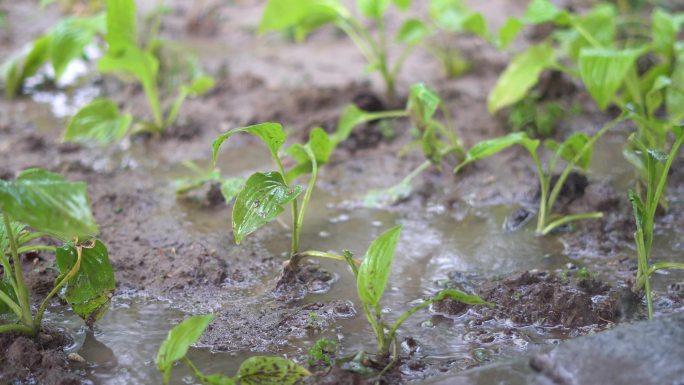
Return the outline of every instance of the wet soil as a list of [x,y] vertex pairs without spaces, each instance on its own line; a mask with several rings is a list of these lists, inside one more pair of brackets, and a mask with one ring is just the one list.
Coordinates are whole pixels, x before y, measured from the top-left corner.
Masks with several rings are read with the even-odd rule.
[[70,341],[65,340],[64,334],[50,330],[41,332],[37,337],[32,339],[16,334],[0,334],[0,364],[2,368],[0,372],[0,384],[35,383],[49,385],[79,385],[83,382],[81,377],[73,373],[73,367],[77,365],[70,361],[66,353],[62,350]]
[[[359,317],[353,298],[329,298],[339,286],[339,270],[307,262],[285,291],[274,293],[288,249],[287,232],[276,224],[266,227],[235,247],[230,229],[230,207],[210,196],[208,204],[176,199],[171,180],[189,175],[180,162],[191,160],[208,165],[211,140],[226,129],[266,121],[280,121],[292,132],[292,142],[305,140],[312,127],[333,128],[344,105],[354,102],[366,110],[387,109],[377,78],[363,83],[363,62],[351,44],[330,29],[315,33],[307,44],[294,46],[272,36],[257,40],[252,32],[259,16],[260,2],[250,1],[196,8],[178,0],[163,24],[163,35],[184,41],[197,50],[207,71],[220,79],[215,89],[201,99],[187,100],[177,126],[161,137],[137,137],[105,150],[61,143],[60,135],[66,121],[54,117],[50,105],[32,102],[30,95],[11,102],[0,98],[0,177],[11,178],[27,167],[42,167],[88,183],[93,210],[115,270],[118,295],[136,293],[173,302],[174,307],[188,313],[214,312],[218,317],[200,343],[213,351],[282,353],[293,340],[311,338],[311,313],[321,329],[344,334],[343,322]],[[452,302],[434,305],[433,323],[467,322],[486,325],[489,320],[510,320],[509,334],[523,334],[517,329],[530,325],[573,329],[621,322],[625,313],[619,287],[628,286],[635,264],[631,247],[633,227],[630,208],[620,180],[630,172],[592,168],[587,178],[574,175],[561,203],[561,212],[604,211],[604,219],[579,223],[574,230],[552,235],[561,244],[558,252],[600,274],[601,281],[567,278],[560,272],[528,272],[500,277],[487,270],[471,289],[496,305],[493,309],[468,309]],[[381,225],[405,221],[428,234],[430,221],[449,219],[445,234],[459,233],[473,219],[484,222],[482,211],[503,206],[508,214],[520,207],[533,207],[537,179],[528,156],[523,149],[510,149],[494,159],[478,162],[454,177],[448,170],[430,170],[419,177],[411,197],[381,212],[392,216]],[[347,204],[366,191],[393,185],[423,161],[419,153],[397,156],[412,139],[407,122],[393,121],[393,139],[387,139],[376,122],[361,127],[335,153],[320,175],[320,195],[328,200],[315,211],[356,212]],[[399,88],[405,93],[409,83],[421,80],[439,91],[456,122],[465,145],[508,132],[500,119],[486,112],[486,97],[508,57],[468,36],[454,40],[464,53],[478,63],[475,70],[458,79],[445,81],[433,60],[424,51],[409,60]],[[68,363],[59,344],[45,344],[6,334],[0,340],[3,357],[0,379],[72,381],[80,366]],[[55,8],[36,13],[34,4],[15,2],[5,5],[13,19],[32,21],[15,25],[0,49],[3,58],[60,17]],[[247,136],[237,136],[227,143],[219,163],[225,175],[240,175],[270,167],[262,144]],[[683,225],[684,171],[681,161],[673,173],[670,196],[674,208],[658,222],[658,233],[668,234]],[[102,91],[136,116],[148,115],[143,93],[138,89],[105,79]],[[25,259],[34,299],[45,293],[54,278],[51,255]],[[482,361],[470,358],[421,363],[429,369],[407,370],[393,383],[475,365]],[[575,129],[594,133],[607,118],[588,106],[585,115],[564,123],[557,133],[560,138]],[[542,86],[549,99],[569,95],[587,101],[587,93],[550,74]],[[495,22],[522,9],[517,2],[496,1],[479,6]],[[332,373],[315,377],[313,383],[361,383],[368,380],[334,368]],[[317,248],[324,219],[305,225],[305,247]],[[368,240],[352,236],[346,242],[361,256]],[[406,254],[425,258],[429,235]],[[596,163],[604,165],[621,159],[617,145]],[[417,287],[411,294],[420,299],[439,287]],[[495,336],[484,330],[475,340],[487,347]],[[624,140],[630,127],[618,126],[611,140]],[[20,363],[19,350],[33,352],[30,366]],[[377,230],[367,222],[357,229],[365,236]],[[682,306],[674,300],[663,305],[666,313]],[[681,295],[674,289],[659,288],[673,299]]]

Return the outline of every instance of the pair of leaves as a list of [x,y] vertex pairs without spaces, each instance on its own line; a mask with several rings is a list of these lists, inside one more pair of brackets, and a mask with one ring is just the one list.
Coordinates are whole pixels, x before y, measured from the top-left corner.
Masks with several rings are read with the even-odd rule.
[[[259,385],[274,384],[293,385],[310,374],[307,370],[284,358],[259,356],[247,359],[241,365],[236,375],[232,377],[218,375],[202,376],[202,381],[214,385],[230,385],[239,383],[243,385]],[[180,323],[171,330],[158,351],[156,363],[163,376],[164,383],[168,384],[174,363],[185,357],[191,345],[197,342],[214,317],[212,314],[201,316],[193,316]]]
[[113,270],[108,256],[108,252],[104,244],[96,239],[91,246],[76,246],[70,242],[57,249],[56,254],[57,267],[62,276],[68,273],[73,267],[77,260],[78,253],[77,248],[81,248],[81,260],[77,274],[67,282],[61,296],[71,307],[73,311],[91,325],[102,317],[107,309],[115,288],[115,282]]
[[86,239],[96,234],[98,229],[90,209],[89,197],[85,183],[65,180],[62,176],[40,169],[29,169],[24,171],[13,181],[0,181],[0,209],[11,216],[14,220],[24,223],[38,231],[43,231],[64,240],[69,240],[75,237]]

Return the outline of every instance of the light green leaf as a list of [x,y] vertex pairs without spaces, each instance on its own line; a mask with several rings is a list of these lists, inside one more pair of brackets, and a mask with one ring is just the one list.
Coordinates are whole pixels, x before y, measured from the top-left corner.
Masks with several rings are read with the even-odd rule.
[[278,151],[286,139],[286,134],[282,127],[279,123],[264,123],[256,125],[233,129],[217,137],[212,144],[213,155],[212,157],[215,164],[218,156],[218,152],[223,142],[236,133],[243,132],[249,133],[258,137],[267,145],[274,159],[278,157]]
[[36,74],[41,67],[49,60],[50,55],[51,35],[44,35],[33,42],[32,48],[24,60],[21,81]]
[[499,78],[495,87],[490,93],[488,99],[488,110],[493,113],[505,107],[513,104],[523,99],[530,89],[538,82],[540,74],[545,70],[555,65],[556,61],[553,49],[547,42],[542,44],[531,46],[524,52],[514,57],[511,62],[503,73]]
[[[75,313],[85,320],[89,326],[101,318],[108,308],[114,291],[116,287],[114,275],[106,247],[99,240],[95,240],[92,247],[83,247],[81,257],[80,268],[74,277],[67,282],[60,296],[70,305]],[[57,266],[62,276],[69,272],[77,261],[77,250],[73,243],[69,242],[56,250],[56,256]]]
[[112,55],[111,49],[107,55],[101,58],[98,63],[98,69],[104,73],[114,73],[112,72],[124,73],[134,77],[143,84],[143,86],[149,89],[156,87],[156,79],[159,67],[159,63],[153,54],[142,50],[135,46],[129,46]]
[[227,204],[229,204],[238,194],[244,187],[246,182],[246,178],[240,177],[235,177],[231,178],[228,178],[223,181],[221,185],[221,192]]
[[156,362],[158,369],[162,372],[164,383],[168,384],[171,375],[171,371],[175,362],[185,357],[190,346],[197,341],[214,318],[212,314],[201,316],[194,316],[185,320],[170,330],[166,338],[161,345],[157,355]]
[[470,149],[466,154],[466,158],[454,171],[455,174],[464,166],[477,160],[491,156],[514,145],[520,145],[526,148],[531,153],[535,153],[540,143],[539,140],[530,139],[526,133],[522,132],[516,132],[504,136],[479,142]]
[[325,131],[321,127],[316,127],[311,131],[309,142],[304,146],[297,144],[290,147],[287,152],[297,161],[297,166],[287,172],[287,179],[292,180],[301,175],[312,172],[312,160],[310,155],[313,154],[318,168],[327,163],[333,150],[335,145]]
[[577,61],[579,57],[581,50],[585,48],[595,48],[594,43],[587,40],[583,33],[579,33],[578,28],[580,28],[587,34],[592,36],[593,40],[602,47],[615,47],[614,43],[617,29],[617,23],[616,21],[617,13],[614,7],[609,4],[600,4],[593,8],[584,16],[572,18],[572,23],[575,28],[569,36],[570,38],[565,43],[567,52],[571,59]]
[[213,88],[215,84],[215,80],[211,77],[207,76],[200,76],[193,81],[189,86],[185,86],[184,90],[191,95],[198,96],[203,94],[207,92]]
[[442,101],[438,95],[422,83],[412,85],[411,88],[407,108],[415,118],[423,122],[428,122],[433,116]]
[[605,110],[613,99],[616,93],[622,84],[628,72],[634,65],[636,60],[641,54],[642,50],[638,49],[627,49],[623,50],[607,49],[585,48],[580,51],[579,64],[580,74],[587,89],[597,103],[601,110]]
[[250,176],[243,189],[237,196],[232,213],[232,226],[235,239],[237,244],[246,236],[274,219],[284,210],[282,206],[294,200],[302,191],[301,185],[291,189],[286,185],[282,175],[278,172],[262,173],[258,172]]
[[482,14],[478,12],[471,12],[464,18],[462,22],[462,26],[463,30],[474,34],[488,41],[493,41],[492,37],[488,29],[486,20]]
[[549,0],[532,0],[527,9],[523,18],[525,23],[533,25],[556,21],[558,19],[564,18],[567,16],[567,12],[558,8]]
[[430,0],[430,16],[440,28],[455,32],[461,31],[463,22],[465,18],[470,12],[463,0]]
[[107,99],[96,99],[78,111],[70,120],[64,135],[64,141],[87,143],[95,142],[101,145],[107,144],[122,139],[125,135],[132,122],[133,117],[129,114],[120,114],[115,103]]
[[412,18],[405,21],[400,28],[399,32],[397,33],[396,40],[399,42],[407,44],[414,44],[418,43],[431,34],[430,29],[419,19]]
[[663,55],[666,61],[669,61],[673,56],[675,43],[677,38],[678,28],[674,15],[671,14],[657,7],[652,13],[651,28],[652,28],[653,50],[657,53]]
[[372,115],[360,109],[355,104],[351,104],[346,106],[341,114],[337,124],[337,128],[335,132],[331,137],[332,140],[335,146],[348,138],[354,128],[361,124],[372,120]]
[[348,12],[337,0],[300,0],[296,1],[286,0],[268,0],[262,16],[259,28],[259,33],[263,33],[269,31],[277,31],[295,27],[298,40],[302,40],[312,31],[324,25],[349,16]]
[[13,181],[0,181],[0,209],[4,211],[17,221],[24,223],[37,230],[50,233],[64,240],[69,240],[75,237],[85,239],[98,233],[98,229],[91,212],[86,183],[68,181],[59,175],[40,169],[29,169],[24,171]]
[[241,365],[236,376],[241,385],[293,385],[311,374],[310,372],[298,365],[286,359],[278,357],[272,357],[259,356],[246,359]]
[[504,49],[508,47],[515,39],[523,28],[525,24],[520,20],[516,18],[508,18],[505,24],[499,29],[497,39],[495,43],[498,49]]
[[684,45],[680,45],[676,50],[676,57],[671,76],[672,85],[667,89],[665,102],[667,112],[671,121],[678,122],[684,119]]
[[93,43],[96,33],[105,31],[105,14],[93,17],[85,18],[69,18],[61,20],[54,28],[51,32],[51,59],[55,74],[55,78],[59,80],[67,66],[71,61],[81,56],[86,46]]
[[492,307],[495,306],[476,295],[470,295],[457,290],[448,289],[441,291],[438,295],[434,297],[434,301],[440,301],[445,299],[449,299],[461,302],[468,305],[484,305]]
[[652,116],[656,111],[662,104],[664,99],[665,90],[672,85],[672,81],[669,77],[661,75],[656,78],[651,88],[646,95],[646,108],[649,116]]
[[366,304],[373,307],[378,307],[382,297],[391,271],[391,267],[394,257],[395,251],[401,232],[402,226],[397,226],[382,234],[372,242],[359,268],[357,279],[357,288],[360,299]]
[[[569,162],[574,160],[579,153],[589,141],[590,137],[586,134],[582,132],[576,132],[571,135],[561,144],[554,140],[549,139],[544,142],[545,146],[554,152],[563,159]],[[593,153],[593,150],[590,146],[583,154],[577,162],[577,166],[586,171],[591,161]]]
[[31,48],[27,53],[22,53],[11,57],[3,64],[2,71],[2,76],[4,81],[5,95],[9,100],[14,97],[20,92],[25,79],[32,76],[49,60],[50,52],[51,36],[48,34],[40,37],[33,41]]
[[108,46],[108,53],[113,56],[117,56],[131,47],[136,47],[138,44],[137,40],[136,13],[136,5],[135,0],[107,0],[107,33],[106,38]]
[[388,6],[389,6],[391,0],[356,0],[357,6],[362,15],[369,18],[376,19],[381,19],[384,15]]

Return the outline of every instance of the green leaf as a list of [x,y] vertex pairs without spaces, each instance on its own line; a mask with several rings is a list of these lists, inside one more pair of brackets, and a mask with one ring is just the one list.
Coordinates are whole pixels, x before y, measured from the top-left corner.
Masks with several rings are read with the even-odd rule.
[[[99,240],[95,240],[92,247],[82,247],[80,268],[74,277],[67,282],[63,292],[60,296],[70,305],[75,313],[85,320],[89,326],[101,318],[108,308],[111,298],[116,287],[114,275],[106,247]],[[77,250],[73,243],[69,242],[57,249],[56,254],[57,266],[62,276],[69,272],[77,261]]]
[[488,29],[486,20],[482,14],[478,12],[471,12],[464,18],[462,22],[462,26],[463,30],[474,34],[488,41],[493,41],[492,37]]
[[393,3],[401,10],[406,10],[411,6],[412,0],[393,0]]
[[[18,302],[16,295],[7,275],[3,274],[0,278],[0,290],[16,303]],[[4,301],[0,300],[0,320],[7,320],[5,319],[14,320],[17,318],[16,315],[8,305]],[[2,226],[1,222],[0,226]]]
[[569,39],[565,43],[567,53],[573,61],[577,61],[579,57],[581,50],[585,48],[595,48],[594,43],[587,40],[583,33],[579,33],[578,28],[580,28],[587,34],[591,36],[602,47],[613,47],[617,29],[617,24],[616,19],[617,13],[614,7],[609,4],[601,4],[589,10],[591,11],[582,17],[572,17],[572,23],[575,29],[568,35]]
[[278,158],[278,151],[286,139],[286,135],[281,125],[277,123],[264,123],[256,125],[233,129],[217,137],[212,144],[213,155],[212,157],[215,164],[218,156],[218,152],[223,142],[236,133],[243,132],[249,133],[258,137],[267,145],[274,159]]
[[209,182],[215,182],[220,181],[221,177],[219,169],[215,169],[204,171],[198,168],[199,175],[189,178],[175,180],[174,183],[176,194],[184,194],[191,191],[201,187]]
[[[4,226],[4,221],[0,220],[0,254],[4,255],[8,252],[10,247],[9,240],[5,225]],[[18,234],[25,229],[25,225],[15,221],[10,220],[10,226],[13,234],[16,239]]]
[[185,357],[190,346],[199,339],[209,324],[214,319],[214,315],[210,314],[202,316],[194,316],[185,320],[170,330],[166,338],[163,342],[157,354],[156,363],[158,368],[163,374],[164,383],[168,384],[173,366],[175,362]]
[[418,43],[431,34],[431,32],[427,25],[418,19],[412,18],[405,21],[400,28],[399,32],[397,33],[396,40],[399,42],[407,44],[416,44]]
[[381,19],[385,13],[387,8],[390,4],[390,0],[356,0],[357,6],[362,15],[369,18],[376,19]]
[[430,121],[434,115],[442,101],[438,95],[422,83],[412,85],[411,88],[407,108],[415,119],[425,123]]
[[324,130],[320,127],[316,127],[311,131],[309,142],[304,146],[297,144],[293,145],[288,149],[288,153],[297,161],[297,165],[287,172],[287,180],[292,180],[301,175],[312,172],[312,164],[311,153],[316,161],[317,168],[327,163],[335,146],[333,142]]
[[567,18],[567,12],[558,8],[550,0],[533,0],[528,7],[523,18],[525,23],[535,25],[549,22],[553,22]]
[[349,13],[344,7],[335,0],[300,0],[296,1],[286,0],[268,0],[262,16],[259,28],[259,33],[263,33],[269,31],[277,31],[289,28],[295,28],[296,36],[298,40],[303,40],[309,33],[323,25],[334,22],[338,19],[348,17]]
[[[544,142],[545,146],[556,153],[560,157],[569,162],[574,160],[579,153],[589,141],[590,137],[586,134],[582,132],[575,132],[561,144],[554,140],[549,139]],[[593,149],[590,146],[583,154],[577,162],[577,166],[586,171],[587,170],[592,158]]]
[[286,359],[278,357],[272,357],[259,356],[252,357],[244,361],[241,365],[236,376],[241,385],[294,385],[302,379],[310,375],[310,372],[298,365]]
[[598,48],[585,48],[580,51],[579,62],[580,75],[587,89],[598,105],[601,110],[605,110],[613,99],[616,93],[622,84],[628,72],[634,65],[636,60],[642,53],[642,49],[629,49],[621,50]]
[[445,299],[449,299],[461,302],[468,305],[484,305],[492,307],[495,306],[476,295],[470,295],[457,290],[448,289],[441,291],[438,295],[434,297],[434,301],[440,301]]
[[191,95],[199,96],[207,92],[213,88],[215,84],[215,80],[211,77],[207,76],[200,76],[193,81],[189,86],[184,86],[184,91]]
[[454,171],[454,173],[458,172],[464,166],[477,160],[491,156],[514,145],[520,145],[526,148],[531,153],[535,153],[539,145],[539,140],[530,139],[526,133],[520,132],[516,132],[504,136],[479,142],[470,149],[466,154],[466,158]]
[[240,177],[235,177],[231,178],[228,178],[223,181],[221,185],[221,192],[227,204],[229,204],[238,194],[244,187],[246,182],[246,178]]
[[429,12],[431,17],[440,28],[455,32],[461,31],[464,18],[470,13],[470,12],[463,0],[431,0]]
[[671,76],[672,86],[667,89],[665,101],[666,109],[669,116],[672,121],[678,122],[684,119],[684,45],[680,45],[676,50],[676,57]]
[[662,105],[664,98],[665,91],[672,85],[672,81],[669,77],[661,75],[656,78],[651,88],[646,95],[646,107],[648,115],[651,116],[655,114],[658,108]]
[[636,226],[638,231],[643,231],[643,225],[645,221],[645,213],[646,211],[643,202],[639,196],[630,189],[628,192],[628,197],[632,205],[635,219]]
[[341,142],[347,139],[355,127],[361,124],[369,121],[373,119],[372,114],[359,109],[355,104],[351,104],[345,107],[338,121],[335,133],[331,135],[331,139],[336,146]]
[[81,56],[86,46],[93,43],[96,33],[105,31],[105,14],[93,17],[87,18],[69,18],[61,20],[54,28],[51,32],[51,57],[52,65],[55,71],[55,77],[58,81],[64,72],[68,64],[73,60]]
[[28,53],[22,53],[11,57],[3,64],[2,71],[2,76],[4,80],[5,96],[10,99],[20,93],[24,80],[29,77],[34,75],[49,59],[50,53],[51,36],[47,34],[34,40]]
[[135,0],[107,0],[107,31],[106,40],[109,47],[107,52],[116,56],[132,47],[138,46],[137,38],[136,15],[136,5]]
[[32,48],[26,57],[23,64],[23,69],[21,79],[23,83],[23,80],[36,74],[40,68],[49,60],[50,55],[51,35],[44,35],[33,42]]
[[488,97],[488,110],[493,113],[505,107],[513,104],[523,99],[528,92],[538,81],[540,74],[545,70],[555,65],[556,61],[553,49],[547,42],[542,44],[531,46],[524,52],[514,57],[511,62],[503,73],[499,78],[495,87],[490,93]]
[[232,224],[234,236],[237,244],[246,236],[274,219],[284,210],[282,206],[294,200],[303,191],[300,185],[291,190],[285,183],[282,176],[279,172],[257,173],[250,176],[243,189],[237,196],[232,213]]
[[499,29],[497,39],[495,43],[498,49],[504,49],[508,47],[515,39],[523,28],[525,24],[520,20],[516,18],[508,18],[505,24]]
[[674,16],[667,12],[657,7],[652,14],[651,26],[652,28],[653,50],[657,53],[661,54],[667,62],[673,57],[675,43],[677,39],[678,27]]
[[129,114],[120,114],[117,105],[113,102],[107,99],[96,99],[78,111],[69,121],[64,137],[65,141],[85,143],[95,142],[101,145],[108,144],[121,139],[125,136],[132,122],[133,117]]
[[236,385],[236,383],[234,379],[230,377],[225,376],[218,374],[213,374],[215,375],[211,375],[203,377],[204,382],[206,382],[206,384],[213,385]]
[[156,87],[156,79],[159,67],[159,63],[152,53],[142,50],[135,46],[129,46],[124,49],[115,52],[113,54],[111,50],[103,57],[98,61],[98,69],[104,73],[125,73],[133,77],[143,84],[146,89],[151,89]]
[[50,233],[64,240],[69,240],[75,237],[85,239],[97,234],[98,229],[91,212],[89,198],[86,184],[82,182],[74,182],[66,180],[61,176],[41,169],[27,169],[18,176],[15,181],[0,181],[0,208],[8,214],[15,220],[26,224],[36,230]]
[[397,226],[382,234],[372,242],[359,268],[357,279],[357,288],[360,299],[366,304],[373,307],[377,307],[383,295],[389,276],[396,248],[401,232],[402,226]]

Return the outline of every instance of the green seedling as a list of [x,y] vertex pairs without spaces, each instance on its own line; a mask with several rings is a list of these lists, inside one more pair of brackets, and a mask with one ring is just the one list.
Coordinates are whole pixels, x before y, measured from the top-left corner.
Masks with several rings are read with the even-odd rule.
[[238,192],[245,186],[246,178],[240,177],[222,178],[219,168],[214,168],[207,170],[201,168],[191,161],[187,161],[182,163],[196,175],[189,178],[175,180],[174,184],[177,196],[181,197],[191,192],[204,186],[209,183],[218,183],[220,186],[220,190],[225,202],[230,203],[236,197]]
[[400,316],[395,322],[390,324],[386,322],[380,305],[389,277],[396,247],[401,233],[401,226],[397,226],[382,234],[372,242],[363,260],[359,267],[349,252],[344,255],[356,279],[358,295],[363,305],[364,313],[377,339],[377,353],[380,361],[387,361],[390,357],[390,350],[393,349],[389,365],[380,373],[380,377],[395,364],[398,359],[397,331],[407,319],[418,311],[429,306],[434,302],[446,299],[450,299],[470,305],[481,305],[494,306],[474,295],[469,295],[456,290],[443,290],[433,298],[425,301],[413,307]]
[[313,366],[322,364],[326,366],[332,365],[332,357],[336,354],[338,349],[338,345],[335,341],[325,338],[319,338],[314,344],[308,351],[308,362],[309,366]]
[[[213,78],[199,74],[188,83],[180,86],[175,100],[167,111],[163,111],[158,88],[159,76],[159,61],[155,55],[161,43],[154,33],[145,46],[139,43],[136,18],[136,6],[134,0],[107,0],[107,29],[106,40],[108,47],[106,54],[98,61],[98,69],[104,73],[116,73],[128,78],[135,79],[141,86],[145,94],[153,117],[153,121],[144,123],[136,128],[136,132],[148,132],[159,134],[174,124],[184,101],[190,96],[198,96],[204,94],[214,86]],[[112,125],[96,124],[102,120],[126,121],[130,124],[131,119],[124,115],[114,114],[111,107],[102,109],[103,101],[97,100],[83,108],[88,110],[81,115],[87,115],[87,119],[71,119],[65,140],[87,141],[93,140],[100,141],[104,138],[121,139],[129,128],[122,129],[122,125],[116,124],[114,133],[107,131],[101,132]],[[97,115],[98,112],[107,113],[101,116]]]
[[288,30],[293,31],[296,40],[302,40],[313,31],[327,24],[333,24],[345,32],[358,48],[368,62],[368,71],[379,72],[385,84],[387,98],[391,102],[395,101],[397,78],[405,61],[411,54],[431,32],[429,27],[420,20],[413,18],[406,19],[392,40],[401,46],[401,52],[393,61],[389,53],[390,37],[386,28],[384,18],[392,2],[400,11],[405,11],[411,6],[411,0],[357,0],[357,10],[362,16],[371,20],[375,26],[375,31],[368,28],[340,0],[303,0],[295,2],[287,0],[269,0],[263,13],[259,30],[260,32]]
[[53,71],[54,81],[59,81],[70,63],[74,60],[84,57],[84,49],[96,42],[96,36],[104,34],[106,29],[105,15],[101,14],[93,17],[71,17],[62,19],[48,32],[37,38],[26,48],[10,57],[2,66],[1,74],[4,82],[5,98],[12,99],[22,92],[25,80],[37,74],[39,70],[49,63]]
[[160,347],[156,360],[157,367],[162,372],[164,385],[169,383],[174,365],[179,361],[183,362],[189,369],[197,380],[203,385],[268,385],[272,384],[293,385],[311,374],[307,370],[284,358],[260,356],[252,357],[244,361],[234,376],[227,376],[219,374],[204,375],[186,355],[191,345],[197,342],[213,319],[214,315],[208,315],[191,317],[182,322],[169,331],[168,335]]
[[[542,166],[538,153],[540,140],[532,139],[525,133],[512,133],[505,136],[480,142],[475,145],[467,152],[465,160],[454,170],[455,174],[468,164],[495,154],[514,145],[519,145],[526,149],[532,157],[539,180],[540,190],[540,198],[536,231],[540,235],[546,235],[560,226],[579,220],[602,218],[602,213],[598,212],[575,214],[564,216],[554,215],[553,208],[566,181],[571,172],[577,168],[586,171],[591,161],[593,150],[593,146],[597,140],[613,127],[626,118],[621,116],[602,127],[598,132],[591,136],[580,132],[572,134],[562,143],[549,139],[544,142],[545,147],[553,152],[546,169]],[[552,185],[553,176],[559,160],[566,160],[566,165],[562,170],[556,182]]]
[[637,150],[644,153],[646,157],[647,181],[644,195],[642,196],[632,191],[629,192],[629,198],[632,204],[636,223],[636,231],[634,235],[637,253],[638,268],[633,290],[639,294],[643,289],[646,294],[648,314],[649,319],[653,319],[653,306],[650,279],[651,274],[661,269],[672,268],[684,269],[684,263],[669,262],[651,263],[651,253],[654,237],[654,224],[656,212],[667,185],[667,177],[673,162],[684,140],[684,126],[680,126],[673,129],[676,139],[669,152],[665,153],[647,147],[639,141],[636,135],[632,135],[631,140]]
[[513,131],[519,131],[526,132],[530,137],[537,138],[549,137],[554,133],[556,126],[566,113],[563,108],[559,103],[551,102],[539,102],[537,98],[530,95],[512,106],[508,121]]
[[[98,232],[89,205],[89,199],[85,183],[68,181],[59,175],[38,169],[27,169],[13,181],[0,181],[0,211],[2,215],[0,226],[0,263],[2,267],[0,278],[0,318],[9,322],[0,323],[0,332],[19,332],[33,337],[40,331],[42,319],[47,306],[54,295],[58,295],[90,326],[102,316],[107,309],[115,286],[114,277],[106,247],[92,236]],[[34,312],[22,268],[21,254],[42,251],[54,253],[59,274],[52,289]],[[32,241],[51,237],[62,242],[62,246],[35,245]]]

